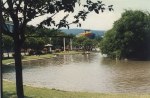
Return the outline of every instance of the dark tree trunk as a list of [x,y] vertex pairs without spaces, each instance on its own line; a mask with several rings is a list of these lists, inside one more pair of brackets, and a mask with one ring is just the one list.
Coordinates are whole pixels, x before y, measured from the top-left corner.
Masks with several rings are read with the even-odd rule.
[[19,39],[20,38],[16,38],[14,39],[15,49],[14,47],[15,55],[15,63],[16,77],[16,89],[18,98],[24,98],[23,83],[22,68],[21,53],[21,43]]

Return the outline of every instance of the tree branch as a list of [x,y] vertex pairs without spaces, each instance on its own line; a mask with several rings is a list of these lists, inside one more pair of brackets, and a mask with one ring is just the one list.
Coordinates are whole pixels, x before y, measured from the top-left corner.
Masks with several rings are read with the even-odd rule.
[[13,21],[13,23],[19,25],[19,23],[17,15],[14,13],[13,4],[12,0],[7,0],[7,1],[9,8],[9,13]]
[[3,0],[2,1],[2,6],[1,4],[2,8],[7,2],[7,0],[3,3]]
[[24,7],[23,14],[24,22],[26,20],[26,16],[27,4],[27,0],[24,1]]

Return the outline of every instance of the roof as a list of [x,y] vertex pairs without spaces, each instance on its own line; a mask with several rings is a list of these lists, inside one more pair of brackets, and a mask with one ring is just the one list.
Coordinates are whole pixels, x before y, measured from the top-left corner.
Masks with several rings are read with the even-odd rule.
[[48,44],[44,46],[49,47],[54,46],[51,44]]

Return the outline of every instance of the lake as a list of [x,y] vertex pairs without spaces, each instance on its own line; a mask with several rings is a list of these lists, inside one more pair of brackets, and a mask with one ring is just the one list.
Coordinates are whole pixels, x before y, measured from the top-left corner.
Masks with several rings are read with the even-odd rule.
[[[112,60],[104,57],[99,53],[90,53],[92,54],[88,54],[82,55],[84,54],[66,55],[59,55],[56,57],[49,59],[34,61],[27,62],[23,64],[23,76],[24,84],[40,87],[53,88],[68,91],[73,91],[90,92],[111,93],[150,93],[150,61],[140,61],[120,60],[122,61],[116,60]],[[9,79],[7,80],[15,81],[15,77],[14,66],[10,65],[12,66],[5,66],[3,75],[4,79]]]

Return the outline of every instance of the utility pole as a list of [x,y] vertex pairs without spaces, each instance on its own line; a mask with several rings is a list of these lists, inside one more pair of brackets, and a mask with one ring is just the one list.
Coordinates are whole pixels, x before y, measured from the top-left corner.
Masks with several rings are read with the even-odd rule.
[[2,0],[0,0],[0,87],[1,89],[0,98],[3,98],[3,82],[2,69]]
[[73,47],[72,46],[72,38],[70,38],[70,48],[71,52]]

